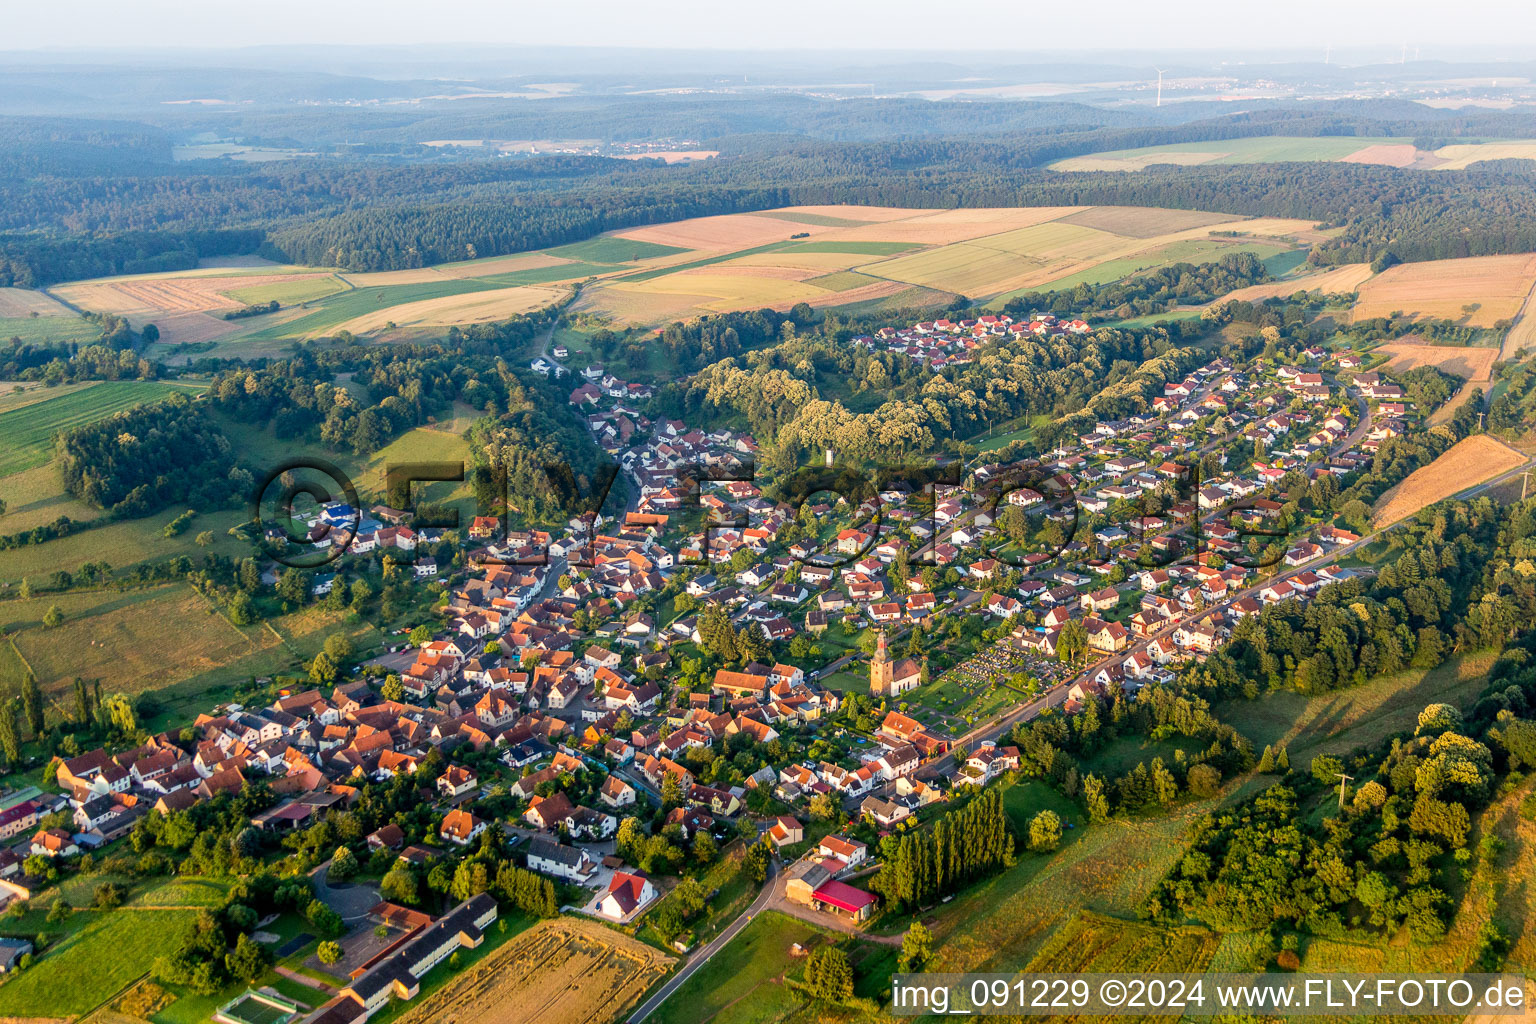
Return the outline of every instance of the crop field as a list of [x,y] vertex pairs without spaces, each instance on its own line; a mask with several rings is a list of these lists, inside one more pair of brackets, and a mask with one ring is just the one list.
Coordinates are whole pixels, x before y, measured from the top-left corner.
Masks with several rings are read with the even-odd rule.
[[565,295],[564,290],[538,287],[511,287],[422,300],[390,306],[349,319],[330,329],[350,331],[355,334],[370,334],[386,329],[392,324],[397,327],[444,327],[449,325],[496,322],[555,303]]
[[0,287],[0,319],[23,318],[31,318],[34,313],[39,317],[59,317],[74,316],[73,311],[43,292],[27,289],[8,287]]
[[1400,168],[1460,170],[1486,160],[1536,159],[1536,141],[1523,140],[1452,144],[1430,151],[1417,149],[1411,139],[1382,139],[1368,142],[1365,138],[1331,137],[1266,137],[1241,139],[1200,141],[1104,152],[1065,159],[1050,165],[1053,171],[1139,171],[1156,164],[1190,165],[1259,163],[1289,161],[1329,161],[1382,165]]
[[259,288],[272,290],[274,298],[285,289],[313,289],[317,281],[336,281],[328,274],[214,276],[192,272],[180,277],[125,278],[61,285],[54,290],[60,297],[85,309],[123,314],[147,314],[187,312],[201,312],[239,308],[246,300],[233,298],[227,293],[231,288],[247,292]]
[[1150,238],[1171,233],[1228,222],[1235,219],[1229,214],[1147,207],[1127,207],[1106,206],[1091,208],[1060,218],[1061,222],[1093,228],[1132,238]]
[[1405,371],[1427,365],[1434,366],[1445,372],[1462,377],[1471,382],[1486,382],[1490,380],[1492,367],[1499,355],[1499,350],[1489,347],[1440,346],[1400,341],[1377,347],[1374,351],[1391,357],[1387,365],[1390,370]]
[[169,938],[176,935],[197,913],[192,909],[138,910],[125,908],[109,912],[75,911],[86,922],[57,941],[33,968],[10,977],[0,987],[0,1015],[12,1018],[61,1018],[79,1015],[95,1007],[149,968],[156,957],[162,953]]
[[686,247],[681,247],[615,236],[601,236],[547,250],[550,256],[587,263],[606,264],[629,263],[682,254],[690,250]]
[[1500,359],[1507,360],[1513,359],[1521,349],[1536,350],[1536,283],[1533,286],[1505,337],[1500,350]]
[[115,381],[98,383],[66,394],[39,400],[0,412],[0,478],[38,466],[48,461],[54,437],[59,432],[99,420],[120,411],[160,399],[174,393],[188,393],[196,389],[183,385],[155,382]]
[[[1230,251],[1252,251],[1265,258],[1289,257],[1298,241],[1317,235],[1309,222],[1202,212],[1129,207],[1048,207],[945,210],[820,206],[708,217],[631,229],[541,251],[477,259],[417,269],[363,273],[294,268],[265,263],[83,281],[59,286],[57,293],[84,308],[127,315],[137,326],[154,321],[163,336],[152,354],[171,359],[260,357],[285,354],[293,343],[344,331],[391,341],[456,324],[495,321],[557,301],[574,282],[590,279],[574,309],[607,317],[619,325],[651,325],[712,312],[756,308],[787,309],[797,303],[864,311],[936,301],[958,292],[984,298],[1042,286],[1058,279],[1105,281],[1167,262],[1208,260]],[[240,305],[276,300],[285,307],[271,314],[225,322],[217,313]],[[1210,235],[1217,227],[1242,230],[1242,237]]]
[[1345,294],[1355,292],[1372,274],[1369,264],[1347,264],[1325,271],[1237,289],[1220,298],[1217,302],[1236,301],[1257,302],[1276,297],[1287,297],[1301,291],[1316,291],[1326,294]]
[[1474,435],[1464,439],[1429,464],[1415,471],[1400,483],[1386,492],[1377,500],[1373,513],[1373,524],[1378,528],[1408,517],[1425,507],[1522,465],[1527,461],[1526,456],[1488,435]]
[[1352,314],[1355,321],[1391,315],[1395,313],[1448,319],[1476,327],[1492,327],[1496,321],[1513,318],[1521,309],[1536,283],[1536,255],[1516,254],[1402,264],[1389,268],[1363,284]]
[[1512,159],[1536,160],[1536,141],[1518,141],[1514,142],[1496,142],[1477,144],[1458,144],[1445,146],[1435,151],[1435,156],[1443,161],[1436,166],[1443,169],[1464,169],[1478,162],[1491,160]]
[[247,285],[226,290],[225,294],[241,303],[253,305],[275,301],[284,306],[313,301],[343,290],[347,287],[333,275],[325,274],[300,277],[270,283]]
[[0,344],[18,338],[25,344],[74,343],[86,344],[101,337],[101,327],[80,317],[71,314],[10,317],[0,317]]
[[[295,670],[310,659],[331,633],[346,633],[360,652],[379,647],[382,635],[368,623],[346,622],[346,613],[309,607],[258,626],[236,627],[186,584],[172,584],[136,591],[83,591],[39,595],[31,599],[0,602],[0,672],[0,685],[17,686],[22,672],[31,671],[49,700],[67,699],[73,677],[102,678],[104,688],[132,694],[154,689],[163,699],[195,701],[212,687],[243,682],[250,677]],[[59,605],[66,621],[50,630],[42,625],[42,616],[51,605]]]
[[[1174,242],[1128,257],[1101,262],[1089,269],[1052,280],[1046,287],[1053,290],[1073,288],[1081,283],[1100,284],[1112,282],[1145,271],[1181,262],[1198,263],[1213,262],[1228,254],[1250,252],[1265,260],[1292,251],[1304,256],[1302,250],[1288,250],[1277,243],[1207,239]],[[1005,295],[992,301],[999,305],[1009,297]]]
[[669,971],[672,960],[656,949],[591,922],[563,919],[543,922],[509,942],[399,1016],[399,1024],[420,1024],[451,1019],[456,1024],[493,1024],[514,1019],[523,1024],[605,1024],[620,1017],[654,981]]

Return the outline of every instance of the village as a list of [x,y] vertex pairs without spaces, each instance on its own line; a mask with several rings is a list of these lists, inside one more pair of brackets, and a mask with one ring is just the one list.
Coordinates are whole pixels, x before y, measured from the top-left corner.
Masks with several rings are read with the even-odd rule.
[[[782,901],[791,912],[857,929],[879,912],[877,896],[857,883],[877,865],[881,837],[907,830],[1019,766],[1006,730],[1041,713],[1074,713],[1090,695],[1134,695],[1215,651],[1239,620],[1359,572],[1340,565],[1369,532],[1298,511],[1275,493],[1284,481],[1345,480],[1416,414],[1399,386],[1360,368],[1358,355],[1314,349],[1296,366],[1213,359],[1163,389],[1149,413],[1114,421],[1016,466],[978,465],[959,486],[885,491],[853,503],[830,495],[797,508],[771,497],[773,482],[730,478],[753,463],[757,444],[746,434],[645,417],[647,390],[589,366],[569,398],[622,472],[629,501],[617,516],[572,519],[563,532],[510,529],[497,517],[475,517],[463,532],[415,529],[408,509],[327,505],[307,523],[309,547],[337,556],[310,580],[315,594],[345,583],[350,565],[387,554],[439,597],[440,617],[331,687],[286,687],[268,706],[219,705],[131,750],[93,750],[58,762],[55,793],[35,788],[6,796],[0,818],[0,894],[22,902],[49,879],[48,865],[112,849],[151,815],[168,818],[259,785],[271,800],[249,823],[272,837],[301,831],[354,804],[366,788],[428,772],[433,828],[418,836],[388,824],[365,837],[381,865],[450,863],[492,835],[506,838],[527,870],[559,883],[563,910],[631,928],[678,883],[680,858],[645,849],[646,835],[682,851],[743,841],[783,858]],[[356,936],[382,926],[391,939],[352,965],[351,982],[310,1019],[345,1024],[417,995],[419,980],[455,949],[476,946],[498,910],[483,891],[437,918],[374,893],[347,923]],[[1087,331],[1083,321],[925,321],[856,339],[941,366],[990,335]],[[703,465],[724,479],[691,485],[678,474]]]

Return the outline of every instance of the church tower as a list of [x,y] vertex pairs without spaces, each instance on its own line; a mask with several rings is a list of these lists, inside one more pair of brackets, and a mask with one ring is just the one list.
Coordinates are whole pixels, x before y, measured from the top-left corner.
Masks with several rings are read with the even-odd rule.
[[870,664],[870,693],[875,696],[890,696],[892,687],[893,669],[887,647],[887,635],[882,629],[878,638],[877,647]]

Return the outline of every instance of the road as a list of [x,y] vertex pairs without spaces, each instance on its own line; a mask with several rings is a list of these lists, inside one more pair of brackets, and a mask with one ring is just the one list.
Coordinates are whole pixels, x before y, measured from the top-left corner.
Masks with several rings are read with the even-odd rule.
[[637,1024],[644,1020],[716,954],[736,937],[756,915],[766,909],[774,898],[776,887],[775,877],[779,872],[777,859],[770,860],[767,877],[760,893],[751,905],[742,914],[711,941],[691,954],[685,966],[630,1015],[628,1024]]

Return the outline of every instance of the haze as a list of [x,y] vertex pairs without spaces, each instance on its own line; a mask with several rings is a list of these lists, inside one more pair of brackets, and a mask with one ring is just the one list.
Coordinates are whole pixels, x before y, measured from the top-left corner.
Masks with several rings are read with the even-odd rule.
[[1158,4],[1110,0],[1091,7],[1016,3],[1003,0],[886,0],[880,3],[784,0],[769,7],[690,0],[637,4],[615,0],[568,0],[557,5],[474,0],[428,5],[400,0],[268,0],[258,8],[229,3],[187,4],[183,0],[87,1],[52,5],[12,5],[0,50],[215,48],[298,44],[409,45],[453,43],[719,49],[906,50],[936,52],[1013,50],[1060,61],[1078,53],[1120,49],[1231,50],[1234,56],[1283,48],[1319,55],[1332,46],[1336,59],[1383,60],[1417,52],[1425,59],[1465,56],[1473,49],[1490,58],[1528,58],[1536,44],[1536,23],[1528,4],[1509,0],[1475,0],[1457,5],[1452,18],[1443,2],[1412,0],[1391,4],[1301,0],[1278,9],[1211,0]]

